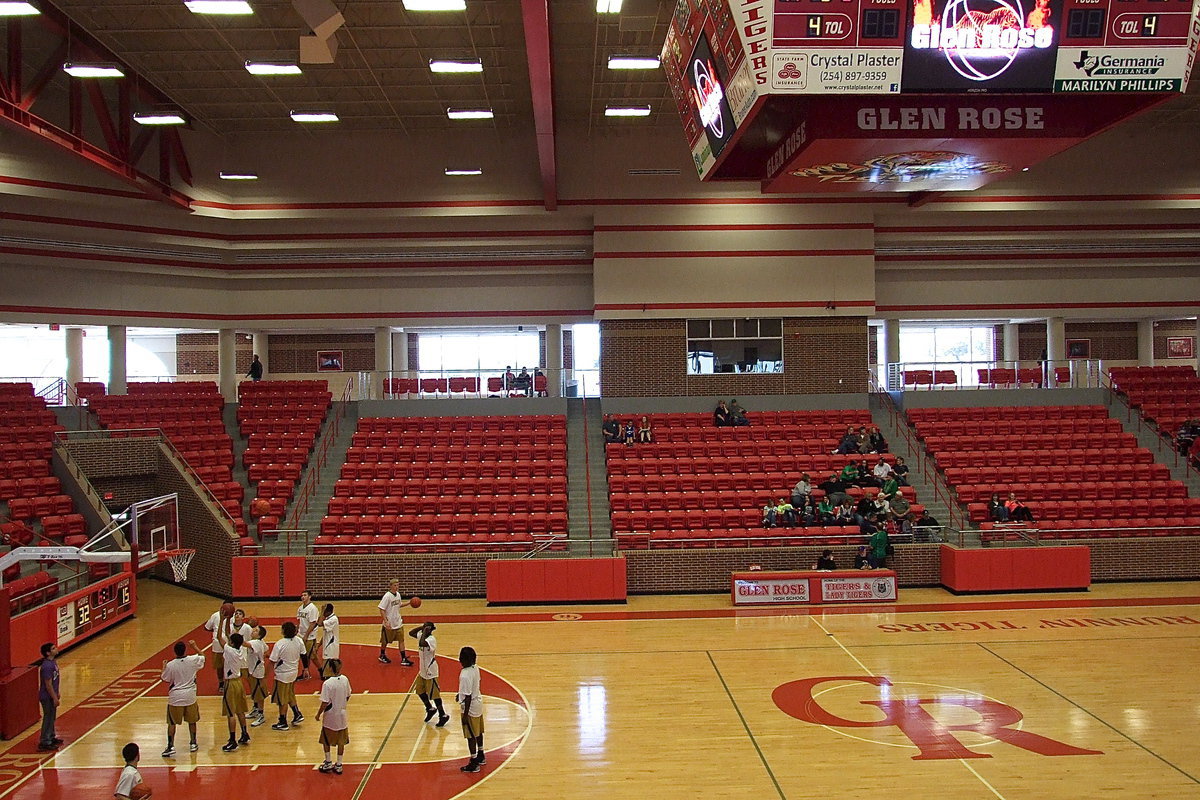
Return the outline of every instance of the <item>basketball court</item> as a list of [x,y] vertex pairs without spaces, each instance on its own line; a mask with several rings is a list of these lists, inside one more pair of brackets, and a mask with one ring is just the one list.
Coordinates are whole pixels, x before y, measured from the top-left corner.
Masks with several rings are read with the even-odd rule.
[[[139,616],[63,655],[59,733],[68,743],[50,758],[36,752],[36,731],[5,745],[0,755],[0,799],[108,797],[120,769],[120,746],[134,740],[142,746],[141,772],[158,796],[198,798],[250,797],[278,788],[332,798],[447,797],[861,797],[879,792],[963,798],[1200,797],[1200,758],[1191,742],[1200,707],[1191,688],[1200,630],[1200,583],[1099,585],[1090,592],[961,598],[936,589],[904,591],[901,603],[887,606],[733,610],[722,596],[637,597],[627,605],[487,609],[482,600],[428,600],[420,617],[436,620],[446,704],[455,717],[443,730],[423,724],[422,703],[408,692],[416,670],[377,662],[377,616],[372,601],[340,602],[345,670],[355,688],[345,775],[319,774],[316,680],[297,684],[306,721],[287,733],[253,727],[251,745],[222,754],[225,731],[211,669],[201,673],[200,751],[163,760],[165,687],[157,678],[171,643],[186,636],[210,643],[200,625],[217,605],[214,599],[157,581],[140,581]],[[476,776],[458,772],[467,752],[452,702],[459,646],[475,646],[485,673],[487,766]],[[273,624],[292,615],[294,603],[241,604]]]

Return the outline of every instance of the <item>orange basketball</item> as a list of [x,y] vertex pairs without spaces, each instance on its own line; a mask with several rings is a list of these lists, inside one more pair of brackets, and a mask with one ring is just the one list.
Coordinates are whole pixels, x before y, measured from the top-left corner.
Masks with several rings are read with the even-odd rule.
[[144,784],[137,784],[131,790],[129,796],[132,800],[142,800],[145,798],[150,798],[152,795],[152,790]]
[[220,609],[221,616],[227,618],[233,616],[236,609],[235,605],[232,603],[223,603]]
[[418,608],[421,606],[422,602],[420,598],[416,596],[413,596],[410,601],[411,608]]

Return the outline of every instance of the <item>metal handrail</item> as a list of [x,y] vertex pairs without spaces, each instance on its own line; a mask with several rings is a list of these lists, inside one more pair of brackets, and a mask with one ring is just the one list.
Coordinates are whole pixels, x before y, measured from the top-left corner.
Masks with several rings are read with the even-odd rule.
[[[913,390],[932,390],[993,389],[998,387],[997,381],[979,382],[977,371],[987,369],[991,378],[991,371],[1010,369],[1018,372],[1018,381],[1012,385],[1004,384],[1006,388],[1077,388],[1097,388],[1101,386],[1105,375],[1103,360],[1064,358],[1056,360],[917,361],[882,363],[876,366],[885,368],[887,385],[890,390],[901,391],[907,387]],[[956,374],[954,383],[904,383],[904,372],[952,372]],[[1059,384],[1054,369],[1063,367],[1070,369],[1070,380]],[[1039,378],[1026,383],[1019,380],[1020,370],[1034,371]]]
[[589,541],[594,538],[593,513],[590,467],[590,451],[587,396],[585,391],[581,396],[582,404],[585,470],[586,494],[588,521]]
[[929,453],[920,437],[912,430],[906,416],[896,407],[889,393],[881,388],[875,375],[869,371],[869,381],[880,402],[887,411],[895,429],[904,436],[910,452],[915,453],[918,461],[917,466],[934,491],[934,496],[945,505],[950,516],[947,521],[950,527],[962,528],[966,526],[966,513],[960,508],[954,493],[942,477],[935,460]]
[[1104,387],[1110,404],[1124,407],[1127,422],[1136,423],[1139,435],[1142,431],[1146,431],[1156,438],[1158,445],[1158,455],[1162,456],[1162,450],[1165,446],[1171,454],[1173,466],[1179,467],[1181,462],[1187,476],[1200,481],[1200,473],[1187,456],[1179,452],[1169,431],[1164,432],[1156,423],[1147,422],[1139,407],[1136,411],[1127,394],[1111,383],[1111,375],[1110,382]]
[[[94,438],[100,434],[104,439],[113,440],[113,433],[142,434],[149,432],[155,434],[159,442],[167,447],[174,457],[178,459],[185,467],[185,473],[203,493],[212,505],[219,509],[235,536],[239,536],[238,529],[233,517],[205,482],[196,473],[194,469],[162,429],[156,428],[141,428],[119,429],[102,428],[89,431],[55,431],[56,438],[63,440],[63,446],[67,447],[67,440],[74,438]],[[151,438],[143,435],[128,438]]]
[[341,422],[345,416],[354,391],[354,379],[351,375],[347,381],[342,394],[341,405],[334,414],[318,451],[314,455],[310,468],[293,504],[292,513],[288,515],[287,524],[294,529],[298,529],[300,518],[308,511],[309,503],[315,493],[322,472],[328,460],[329,450],[339,434]]
[[[451,543],[439,542],[389,542],[382,545],[378,543],[355,543],[338,541],[331,543],[313,541],[313,554],[325,554],[334,549],[348,548],[353,551],[364,550],[379,552],[379,547],[408,549],[412,548],[449,547],[465,547],[472,550],[486,551],[490,549],[500,548],[499,553],[513,545],[527,544],[528,542],[455,542]],[[527,558],[558,542],[565,542],[569,540],[569,536],[557,534],[532,534],[531,539],[535,549],[522,552],[521,558]]]

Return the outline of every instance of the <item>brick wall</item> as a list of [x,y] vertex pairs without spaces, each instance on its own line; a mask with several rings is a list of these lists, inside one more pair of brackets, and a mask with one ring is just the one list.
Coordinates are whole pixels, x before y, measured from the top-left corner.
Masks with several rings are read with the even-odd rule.
[[[375,368],[374,333],[352,333],[329,331],[321,334],[291,334],[271,333],[269,340],[269,366],[272,374],[317,372],[317,352],[328,350],[343,351],[343,370],[348,372],[369,371]],[[416,355],[413,339],[414,335],[410,334],[409,358],[411,363]]]
[[337,598],[377,598],[386,590],[388,581],[394,577],[400,580],[402,593],[425,597],[483,597],[486,593],[486,561],[497,554],[398,554],[309,556],[306,562],[306,584],[318,597]]
[[[1186,336],[1195,338],[1197,334],[1197,326],[1194,320],[1165,320],[1156,322],[1154,334],[1154,359],[1168,359],[1166,337]],[[1193,343],[1193,350],[1196,350],[1200,343]]]
[[1099,581],[1175,580],[1200,578],[1200,537],[1154,537],[1120,540],[1107,539],[1091,540],[1072,540],[1066,543],[1073,545],[1083,544],[1091,547],[1091,564],[1092,580]]
[[572,331],[568,329],[563,329],[563,344],[562,348],[563,358],[563,368],[569,370],[574,368],[573,349],[573,342]]
[[833,317],[829,318],[788,318],[784,320],[783,373],[759,374],[688,375],[686,368],[686,319],[642,320],[605,320],[600,323],[601,349],[601,390],[603,395],[620,397],[700,395],[723,396],[863,392],[867,389],[869,333],[866,317]]
[[[1090,358],[1111,361],[1137,361],[1137,322],[1077,322],[1067,321],[1065,325],[1065,339],[1090,339]],[[1035,361],[1040,358],[1046,345],[1046,329],[1044,323],[1027,323],[1019,325],[1019,347],[1021,360]]]
[[[203,374],[218,374],[218,333],[188,333],[176,335],[176,375]],[[249,369],[252,358],[252,336],[240,333],[235,336],[235,361],[237,374],[244,375]]]
[[419,370],[419,334],[414,332],[406,334],[408,338],[408,345],[407,349],[408,359],[407,370],[414,371]]
[[[231,590],[230,559],[239,552],[238,542],[219,521],[216,508],[198,492],[190,477],[185,476],[182,466],[157,439],[96,439],[72,439],[68,445],[71,456],[98,491],[114,491],[114,503],[122,505],[172,493],[177,493],[181,546],[194,548],[198,551],[189,571],[187,586],[216,595],[227,596]],[[160,576],[170,575],[169,569],[164,565],[156,570]]]

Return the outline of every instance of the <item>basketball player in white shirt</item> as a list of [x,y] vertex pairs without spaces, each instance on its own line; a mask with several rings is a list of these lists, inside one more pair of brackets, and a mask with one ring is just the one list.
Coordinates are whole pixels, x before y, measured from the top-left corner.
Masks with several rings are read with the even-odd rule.
[[197,737],[197,724],[200,718],[197,697],[196,675],[204,667],[205,659],[194,640],[188,640],[193,651],[193,655],[186,655],[186,647],[183,642],[178,642],[174,645],[175,659],[164,663],[161,680],[169,685],[167,712],[168,723],[167,734],[167,746],[161,755],[165,758],[173,757],[176,753],[173,742],[177,725],[187,721],[190,735],[190,749],[193,753],[198,750]]
[[[223,713],[227,720],[229,735],[229,740],[221,749],[226,752],[231,752],[250,743],[246,720],[247,707],[246,690],[242,677],[243,669],[246,663],[243,636],[239,633],[227,633],[233,626],[232,621],[227,619],[218,628],[218,641],[222,648],[224,666],[225,684],[222,706]],[[235,718],[241,729],[241,739],[236,739]]]
[[424,722],[428,723],[436,713],[439,717],[436,727],[444,727],[451,717],[444,711],[438,680],[439,669],[436,657],[436,640],[432,633],[437,629],[433,621],[425,621],[421,627],[408,632],[410,636],[416,639],[419,659],[419,672],[414,687],[415,692],[421,700],[426,710]]
[[136,743],[129,742],[122,749],[122,756],[126,762],[114,791],[114,796],[119,800],[132,800],[137,787],[143,787],[137,795],[138,798],[150,798],[153,791],[144,785],[137,765],[140,759],[140,749]]
[[311,593],[306,589],[300,596],[301,604],[297,611],[297,627],[298,637],[304,644],[304,651],[301,657],[302,669],[297,680],[307,680],[310,676],[308,671],[310,662],[317,644],[317,623],[320,615],[317,607],[312,601]]
[[324,607],[317,628],[320,634],[320,655],[315,666],[322,681],[327,678],[326,664],[331,660],[340,659],[340,621],[334,613],[334,606],[327,603]]
[[[331,771],[337,774],[342,774],[344,749],[349,742],[347,704],[352,691],[348,678],[341,674],[341,660],[334,658],[326,659],[326,666],[330,675],[322,685],[320,696],[321,706],[316,715],[316,719],[322,722],[320,741],[324,751],[324,761],[319,767],[319,771],[326,773]],[[330,764],[330,751],[335,745],[337,749],[337,762]]]
[[[220,692],[224,690],[223,675],[224,672],[221,660],[221,650],[217,643],[216,631],[222,619],[220,609],[211,615],[204,625],[204,629],[212,633],[212,660],[218,683],[218,691]],[[232,600],[227,598],[222,601],[222,605],[228,604],[232,604]]]
[[304,720],[296,702],[294,683],[296,679],[301,656],[305,648],[304,642],[297,637],[296,623],[289,621],[282,624],[283,638],[276,642],[268,659],[274,664],[275,678],[272,694],[272,702],[277,705],[279,713],[278,723],[272,725],[272,729],[281,731],[289,729],[285,710],[290,706],[293,712],[293,726]]
[[475,773],[480,771],[482,765],[486,762],[483,744],[484,734],[483,701],[481,691],[480,671],[476,665],[477,655],[472,647],[463,647],[460,651],[459,661],[462,667],[460,674],[458,691],[456,698],[462,708],[462,728],[467,741],[471,757],[468,763],[460,768],[463,772]]
[[252,719],[251,726],[256,727],[265,723],[264,702],[269,695],[265,684],[266,663],[268,650],[265,640],[267,633],[265,627],[259,626],[254,629],[253,637],[243,645],[246,650],[248,695],[253,707],[248,716]]
[[392,579],[389,584],[389,589],[383,596],[378,606],[382,622],[379,661],[383,663],[391,663],[386,653],[386,648],[389,643],[396,642],[400,651],[402,666],[409,667],[413,666],[407,655],[403,638],[401,608],[411,605],[411,601],[405,601],[399,596],[399,579]]

